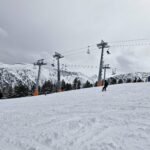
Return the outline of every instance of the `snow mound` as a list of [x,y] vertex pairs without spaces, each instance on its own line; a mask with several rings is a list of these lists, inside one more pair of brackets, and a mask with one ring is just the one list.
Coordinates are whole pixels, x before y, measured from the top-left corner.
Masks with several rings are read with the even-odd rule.
[[109,86],[107,92],[101,92],[101,87],[58,93],[44,96],[13,99],[0,101],[0,150],[149,150],[150,148],[150,93],[149,95],[150,87],[150,83],[131,83],[129,84],[115,85]]

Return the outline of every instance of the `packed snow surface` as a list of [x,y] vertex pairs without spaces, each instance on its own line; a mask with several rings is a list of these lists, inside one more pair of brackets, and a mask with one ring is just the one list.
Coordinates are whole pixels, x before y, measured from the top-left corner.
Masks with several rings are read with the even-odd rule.
[[0,150],[150,150],[150,83],[136,83],[130,84],[115,85],[109,86],[107,92],[101,92],[101,87],[59,93],[43,96],[23,98],[0,101]]

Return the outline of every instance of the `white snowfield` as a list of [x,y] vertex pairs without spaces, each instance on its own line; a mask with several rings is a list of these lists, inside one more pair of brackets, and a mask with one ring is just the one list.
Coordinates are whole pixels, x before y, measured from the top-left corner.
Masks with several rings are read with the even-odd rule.
[[0,150],[150,150],[150,83],[136,83],[130,84],[113,85],[108,87],[107,92],[101,92],[101,88],[99,87],[59,93],[44,96],[13,99],[0,101]]

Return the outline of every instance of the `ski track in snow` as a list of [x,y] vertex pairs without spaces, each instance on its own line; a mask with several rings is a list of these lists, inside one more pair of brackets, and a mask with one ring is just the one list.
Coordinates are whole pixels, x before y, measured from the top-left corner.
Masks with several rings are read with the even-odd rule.
[[0,150],[150,150],[150,93],[149,95],[150,87],[150,83],[136,83],[134,84],[110,85],[107,92],[101,92],[101,87],[66,92],[53,94],[44,96],[23,98],[0,101]]

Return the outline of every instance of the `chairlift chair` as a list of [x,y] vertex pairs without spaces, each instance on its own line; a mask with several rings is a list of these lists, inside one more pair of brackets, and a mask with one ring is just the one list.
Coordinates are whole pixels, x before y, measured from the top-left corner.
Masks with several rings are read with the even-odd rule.
[[90,46],[88,46],[87,54],[90,54]]
[[54,67],[56,66],[52,63],[51,66]]
[[106,51],[108,55],[111,54],[109,50],[109,49]]
[[116,73],[116,68],[114,69],[112,69],[112,75],[115,75]]

